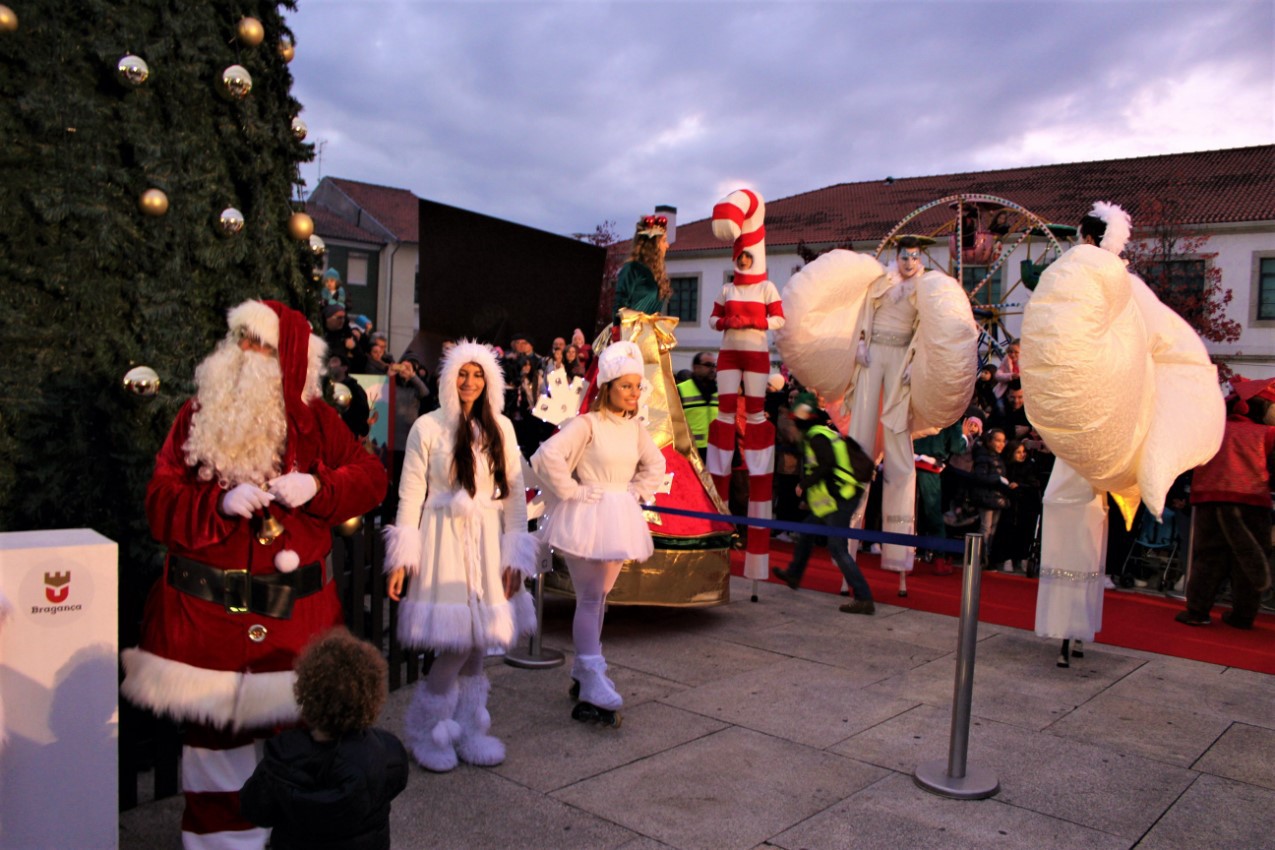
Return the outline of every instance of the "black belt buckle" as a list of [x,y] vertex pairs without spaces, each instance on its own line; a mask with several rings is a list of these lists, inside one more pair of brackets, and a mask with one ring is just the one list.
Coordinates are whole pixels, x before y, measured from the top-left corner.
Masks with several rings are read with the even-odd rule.
[[251,578],[248,570],[223,570],[224,605],[226,612],[234,614],[243,614],[249,612],[251,599]]

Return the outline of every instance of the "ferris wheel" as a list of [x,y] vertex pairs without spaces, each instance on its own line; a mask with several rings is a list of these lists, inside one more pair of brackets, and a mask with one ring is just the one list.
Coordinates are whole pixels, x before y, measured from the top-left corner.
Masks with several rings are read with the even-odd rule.
[[[879,260],[900,235],[918,235],[931,268],[943,268],[965,288],[983,332],[980,342],[980,362],[1003,355],[1006,343],[1012,338],[1006,319],[1021,315],[1025,302],[1038,282],[1041,272],[1065,250],[1077,232],[1074,226],[1050,223],[1020,204],[991,194],[959,193],[934,200],[914,210],[898,222],[879,243],[875,253]],[[948,250],[946,264],[936,261],[929,249],[944,244]]]

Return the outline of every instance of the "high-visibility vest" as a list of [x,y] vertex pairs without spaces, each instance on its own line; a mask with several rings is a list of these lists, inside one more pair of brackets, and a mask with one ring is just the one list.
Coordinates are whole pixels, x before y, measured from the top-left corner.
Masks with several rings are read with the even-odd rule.
[[854,476],[847,446],[840,434],[825,425],[815,425],[808,430],[803,444],[807,476],[817,467],[817,460],[810,442],[815,436],[823,436],[829,440],[833,448],[836,465],[834,476],[836,482],[835,495],[829,490],[827,481],[819,481],[804,493],[809,510],[817,517],[827,516],[836,510],[839,502],[843,503],[852,498],[861,486]]
[[677,387],[688,427],[694,438],[696,447],[702,449],[707,447],[709,427],[712,420],[715,416],[718,398],[715,390],[710,399],[706,399],[692,378],[677,384]]

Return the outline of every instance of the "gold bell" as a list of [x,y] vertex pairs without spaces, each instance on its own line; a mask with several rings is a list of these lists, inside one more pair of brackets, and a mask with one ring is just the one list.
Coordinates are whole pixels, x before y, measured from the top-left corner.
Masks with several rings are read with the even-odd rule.
[[282,523],[272,516],[268,508],[263,508],[261,521],[256,536],[257,542],[264,546],[269,545],[284,533],[285,529]]

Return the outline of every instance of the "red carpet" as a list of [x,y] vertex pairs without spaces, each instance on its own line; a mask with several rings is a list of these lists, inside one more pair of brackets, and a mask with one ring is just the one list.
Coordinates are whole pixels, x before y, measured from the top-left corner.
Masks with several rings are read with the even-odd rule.
[[[1253,631],[1236,630],[1220,622],[1220,610],[1215,607],[1212,626],[1190,627],[1174,622],[1174,616],[1185,607],[1182,601],[1151,594],[1110,590],[1105,593],[1102,630],[1094,642],[1147,651],[1275,675],[1275,615],[1260,614]],[[949,576],[934,576],[932,566],[918,563],[915,571],[908,576],[908,598],[897,597],[898,575],[879,569],[879,556],[864,553],[857,559],[877,601],[954,617],[959,616],[962,573],[958,568]],[[984,622],[1033,631],[1037,582],[1024,576],[987,571],[982,576],[979,620]],[[815,550],[803,580],[802,589],[837,594],[841,586],[841,575],[824,548]],[[785,567],[791,558],[792,545],[774,540],[771,547],[771,566]],[[732,552],[732,574],[742,575],[743,552]]]

